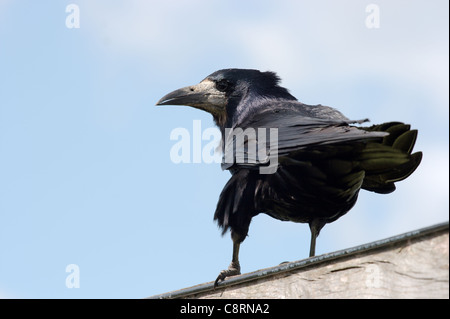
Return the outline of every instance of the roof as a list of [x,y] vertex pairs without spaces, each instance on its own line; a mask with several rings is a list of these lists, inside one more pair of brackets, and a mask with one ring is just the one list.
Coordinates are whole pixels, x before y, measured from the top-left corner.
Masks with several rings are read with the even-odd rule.
[[372,254],[381,251],[393,249],[399,246],[404,246],[416,241],[420,241],[427,238],[441,235],[449,232],[449,221],[442,223],[412,231],[395,236],[350,248],[309,258],[291,262],[284,263],[279,265],[236,276],[231,277],[220,283],[218,287],[214,291],[213,282],[204,283],[191,287],[152,296],[147,298],[156,299],[191,298],[199,294],[205,294],[219,291],[225,288],[248,282],[260,280],[260,279],[309,268],[322,266],[331,262],[337,262],[365,254]]

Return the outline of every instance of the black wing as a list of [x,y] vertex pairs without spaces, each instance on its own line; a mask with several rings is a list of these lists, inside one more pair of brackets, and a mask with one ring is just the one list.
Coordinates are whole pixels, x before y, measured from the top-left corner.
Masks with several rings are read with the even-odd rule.
[[233,128],[225,129],[223,148],[224,153],[222,167],[224,169],[229,169],[233,167],[256,167],[264,164],[269,161],[270,156],[276,156],[281,157],[288,156],[298,151],[321,145],[358,141],[363,141],[383,138],[389,133],[383,132],[369,131],[350,125],[363,123],[369,120],[352,121],[348,119],[338,111],[330,107],[320,105],[312,106],[293,101],[267,100],[259,106],[257,111],[250,114],[236,124]]

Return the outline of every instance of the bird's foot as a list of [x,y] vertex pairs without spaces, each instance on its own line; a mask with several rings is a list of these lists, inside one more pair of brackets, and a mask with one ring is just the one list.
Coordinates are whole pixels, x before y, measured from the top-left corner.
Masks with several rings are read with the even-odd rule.
[[238,262],[231,262],[231,263],[228,268],[229,269],[223,270],[221,271],[214,283],[214,290],[218,285],[219,281],[223,281],[226,277],[238,275],[240,275],[240,266]]

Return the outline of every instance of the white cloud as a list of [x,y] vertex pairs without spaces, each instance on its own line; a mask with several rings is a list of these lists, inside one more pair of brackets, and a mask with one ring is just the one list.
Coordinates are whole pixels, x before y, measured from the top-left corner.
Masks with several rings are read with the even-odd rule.
[[400,80],[414,81],[431,90],[440,101],[448,101],[448,30],[440,27],[446,18],[434,19],[449,4],[427,5],[422,1],[396,2],[380,2],[381,16],[381,29],[368,29],[365,25],[365,5],[359,1],[336,2],[326,1],[307,3],[295,1],[279,1],[275,9],[263,3],[256,14],[252,3],[230,2],[226,5],[207,1],[151,1],[133,0],[125,2],[86,1],[81,5],[85,23],[96,40],[110,52],[141,56],[154,66],[163,65],[168,68],[187,64],[206,65],[210,59],[217,66],[234,62],[241,67],[256,67],[266,70],[278,71],[289,86],[299,86],[322,81],[341,81],[354,75],[377,74]]
[[[368,29],[365,25],[365,6],[359,1],[348,1],[345,6],[341,2],[331,1],[323,1],[306,4],[300,2],[280,2],[285,7],[282,15],[275,11],[269,23],[264,19],[238,22],[235,27],[235,32],[240,34],[239,43],[247,54],[247,60],[253,61],[262,66],[267,65],[281,72],[286,82],[295,85],[324,81],[338,81],[355,75],[376,74],[408,83],[412,81],[416,82],[425,89],[431,90],[440,102],[448,101],[448,31],[439,28],[445,19],[434,22],[434,18],[439,12],[439,7],[418,5],[421,1],[413,3],[385,2],[381,5],[382,25],[380,29]],[[418,20],[430,20],[430,24],[423,22],[417,27]],[[441,109],[448,108],[446,103]]]
[[179,60],[185,61],[190,58],[193,49],[202,39],[200,35],[209,27],[197,18],[201,16],[198,11],[199,6],[204,10],[208,9],[208,4],[201,1],[153,1],[131,0],[126,2],[94,1],[86,1],[79,7],[82,7],[85,27],[100,47],[106,50],[110,55],[122,55],[130,57],[139,57],[155,66],[162,65],[169,67]]

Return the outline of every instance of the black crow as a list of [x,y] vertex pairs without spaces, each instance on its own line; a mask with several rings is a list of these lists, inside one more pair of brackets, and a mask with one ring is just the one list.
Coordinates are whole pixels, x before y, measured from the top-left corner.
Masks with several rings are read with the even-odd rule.
[[409,125],[397,121],[366,127],[357,125],[368,120],[352,121],[334,108],[320,105],[307,105],[300,102],[279,84],[280,80],[276,73],[245,69],[225,69],[214,72],[198,84],[179,89],[166,95],[158,101],[156,105],[187,105],[209,112],[222,133],[223,167],[233,174],[220,195],[214,217],[224,234],[230,228],[233,245],[232,261],[228,269],[221,271],[213,286],[226,277],[240,274],[238,255],[240,245],[247,235],[252,218],[262,212],[278,220],[308,223],[311,231],[310,256],[314,256],[316,238],[324,225],[334,221],[346,213],[354,206],[360,189],[386,194],[395,191],[395,183],[408,177],[419,166],[422,156],[421,152],[411,153],[417,137],[417,130],[411,130]]

